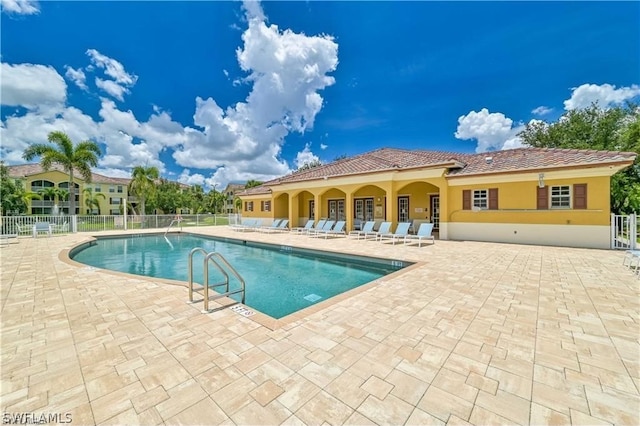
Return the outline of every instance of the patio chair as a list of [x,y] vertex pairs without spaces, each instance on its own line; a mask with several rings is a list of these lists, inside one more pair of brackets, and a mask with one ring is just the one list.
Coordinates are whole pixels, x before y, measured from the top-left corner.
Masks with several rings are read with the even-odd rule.
[[19,236],[22,235],[27,235],[32,234],[32,227],[25,225],[20,225],[16,223],[15,226],[17,233]]
[[375,221],[368,221],[363,225],[361,230],[356,230],[350,231],[348,236],[350,237],[354,236],[358,239],[360,239],[360,236],[363,236],[369,233],[369,234],[373,232],[373,229],[375,225]]
[[402,222],[404,223],[399,223],[394,233],[388,232],[390,233],[379,233],[378,238],[379,241],[382,241],[386,239],[390,239],[394,245],[396,241],[404,240],[404,238],[408,235],[409,228],[412,224],[408,222]]
[[375,230],[368,232],[364,233],[363,236],[365,240],[370,236],[374,237],[375,240],[377,240],[379,236],[379,235],[384,234],[390,233],[390,229],[392,224],[391,222],[382,222],[379,227],[377,231]]
[[316,229],[316,230],[311,232],[310,235],[312,237],[316,236],[323,232],[328,231],[333,228],[334,223],[336,222],[332,220],[327,220],[321,228]]
[[432,233],[434,223],[422,223],[419,228],[417,233],[415,235],[409,234],[405,236],[404,241],[405,245],[414,241],[411,240],[417,240],[419,248],[423,240],[431,240],[433,245],[436,242]]
[[4,234],[0,235],[0,246],[7,246],[10,244],[11,240],[15,240],[16,243],[19,242],[18,237],[17,239],[18,235],[17,233],[15,234]]
[[280,223],[281,221],[281,219],[274,219],[270,225],[266,226],[261,226],[260,228],[256,229],[261,232],[266,232],[272,229],[276,229]]
[[36,222],[33,226],[33,237],[35,238],[40,233],[45,232],[50,237],[52,233],[51,223],[47,222]]
[[312,227],[306,230],[305,232],[307,235],[311,235],[312,234],[316,231],[323,228],[326,222],[326,219],[322,219],[320,220],[319,220],[315,227]]
[[304,233],[308,230],[312,228],[314,224],[314,220],[313,219],[309,219],[304,226],[305,227],[297,227],[291,228],[291,230],[289,231],[293,232],[295,231],[298,235]]
[[69,231],[69,225],[68,221],[64,221],[64,223],[60,225],[52,224],[51,223],[51,228],[53,233],[68,233]]
[[234,230],[241,232],[249,231],[253,231],[254,230],[261,225],[261,221],[257,219],[246,219],[242,224],[234,228]]
[[287,219],[282,219],[279,224],[275,227],[271,227],[263,229],[263,232],[271,233],[272,232],[284,232],[288,231],[288,226],[289,220]]
[[346,236],[346,234],[344,230],[346,223],[345,221],[338,221],[332,229],[326,230],[319,230],[316,235],[317,236],[324,236],[325,240],[328,236],[332,235],[339,236]]
[[253,222],[253,219],[251,219],[243,218],[240,223],[233,224],[227,225],[234,230],[245,227],[249,222]]

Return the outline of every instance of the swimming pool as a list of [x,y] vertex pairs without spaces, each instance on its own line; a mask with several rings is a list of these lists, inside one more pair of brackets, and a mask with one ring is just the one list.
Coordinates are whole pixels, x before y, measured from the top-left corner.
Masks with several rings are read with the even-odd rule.
[[[194,247],[202,247],[206,252],[216,251],[226,258],[240,274],[246,282],[246,296],[245,305],[277,319],[372,281],[410,265],[410,262],[337,254],[321,251],[224,238],[207,237],[190,234],[169,234],[165,237],[157,234],[99,238],[94,242],[82,245],[71,251],[70,257],[77,262],[100,268],[145,276],[183,281],[188,279],[188,254]],[[194,260],[194,282],[203,283],[202,255],[195,255]],[[222,277],[215,267],[209,267],[210,284]],[[230,280],[232,290],[238,283]],[[234,299],[240,301],[240,295],[234,295]]]

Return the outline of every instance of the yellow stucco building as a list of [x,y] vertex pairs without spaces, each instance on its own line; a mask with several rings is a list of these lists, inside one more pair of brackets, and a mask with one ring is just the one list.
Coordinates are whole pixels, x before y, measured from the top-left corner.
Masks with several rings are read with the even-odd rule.
[[610,176],[634,163],[636,153],[577,150],[524,148],[476,154],[384,148],[284,176],[237,194],[243,200],[243,217],[288,218],[292,226],[301,226],[309,219],[325,218],[346,221],[348,231],[359,221],[390,221],[394,223],[412,221],[416,230],[421,222],[432,222],[439,239],[501,242],[600,248],[608,248],[610,243]]
[[[74,177],[75,190],[69,190],[69,176],[60,166],[53,164],[49,171],[44,171],[40,164],[26,164],[22,165],[7,166],[9,176],[21,182],[25,190],[29,192],[40,193],[48,188],[57,188],[69,191],[69,198],[74,193],[76,214],[88,214],[119,215],[124,213],[123,203],[127,200],[129,202],[136,200],[132,197],[128,196],[127,187],[131,179],[123,178],[114,178],[92,173],[92,183],[86,183],[77,173]],[[28,208],[28,214],[53,214],[56,202],[54,197],[45,196],[40,199],[31,199]],[[60,213],[69,214],[69,204],[68,200],[58,200],[57,204]],[[84,189],[91,189],[92,197],[99,202],[99,208],[94,206],[88,207],[85,202],[89,194]]]

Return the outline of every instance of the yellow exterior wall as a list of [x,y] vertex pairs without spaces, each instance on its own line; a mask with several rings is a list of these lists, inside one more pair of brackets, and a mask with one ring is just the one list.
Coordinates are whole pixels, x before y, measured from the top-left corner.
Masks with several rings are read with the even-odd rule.
[[[80,215],[87,215],[87,208],[85,204],[85,195],[83,192],[85,188],[92,188],[95,194],[103,194],[106,198],[96,197],[100,205],[100,214],[105,215],[109,215],[112,208],[119,211],[119,205],[110,205],[110,198],[118,198],[122,199],[128,197],[126,183],[118,183],[114,184],[99,182],[94,182],[87,184],[78,176],[74,176],[74,182],[79,185],[79,198],[76,204]],[[67,183],[69,178],[68,174],[57,170],[51,170],[49,171],[27,176],[28,177],[19,179],[26,191],[31,192],[33,182],[44,180],[51,182],[58,188],[61,183]],[[34,199],[29,201],[27,208],[28,215],[32,213],[32,208],[52,208],[54,203],[44,203],[43,200]],[[59,200],[59,207],[68,207],[68,201]],[[122,192],[118,194],[117,190],[118,186],[122,186]],[[114,192],[110,194],[109,190],[113,186]],[[96,188],[100,188],[100,192],[95,191]],[[38,192],[37,190],[32,192]]]
[[[243,205],[243,217],[252,218],[273,218],[273,209],[274,203],[270,195],[264,195],[260,196],[242,197]],[[261,201],[272,201],[271,211],[261,211]],[[250,202],[253,201],[253,211],[247,211],[245,202]]]
[[[557,209],[537,210],[537,191],[538,183],[533,181],[521,182],[499,183],[495,184],[487,183],[473,185],[453,186],[448,188],[448,212],[446,222],[502,223],[559,224],[592,225],[606,225],[610,223],[610,180],[608,176],[598,177],[545,180],[545,186],[587,184],[587,209]],[[498,188],[498,210],[485,210],[479,211],[463,210],[463,190],[491,189]],[[445,217],[441,217],[441,221],[445,221]]]

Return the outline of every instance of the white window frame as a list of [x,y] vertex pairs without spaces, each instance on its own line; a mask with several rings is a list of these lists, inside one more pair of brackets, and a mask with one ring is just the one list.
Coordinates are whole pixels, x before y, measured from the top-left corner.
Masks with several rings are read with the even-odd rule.
[[572,203],[572,190],[571,185],[556,185],[554,186],[550,186],[549,191],[549,207],[552,209],[571,209]]
[[251,212],[253,211],[253,201],[247,201],[246,207],[246,211]]
[[472,208],[480,209],[483,210],[487,210],[489,207],[488,200],[489,202],[489,193],[488,189],[478,189],[476,190],[472,190],[471,198],[471,202]]

